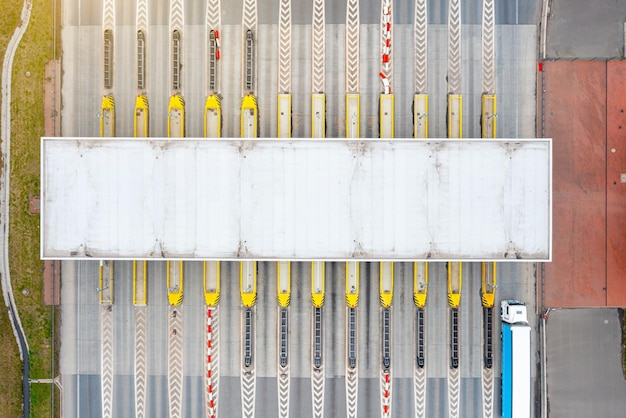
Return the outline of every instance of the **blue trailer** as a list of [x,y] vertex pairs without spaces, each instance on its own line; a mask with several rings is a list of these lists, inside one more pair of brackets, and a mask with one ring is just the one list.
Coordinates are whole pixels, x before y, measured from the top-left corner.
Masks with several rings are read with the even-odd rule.
[[531,418],[531,346],[530,342],[531,334],[531,329],[527,322],[526,307],[522,302],[510,301],[501,301],[502,335],[502,418]]

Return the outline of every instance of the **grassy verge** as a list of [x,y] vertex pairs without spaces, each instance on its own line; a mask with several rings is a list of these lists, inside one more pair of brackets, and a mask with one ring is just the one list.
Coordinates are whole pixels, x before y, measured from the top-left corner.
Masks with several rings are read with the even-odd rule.
[[[7,311],[4,307],[4,301],[2,301],[0,312],[0,327],[3,331],[0,335],[0,368],[3,372],[3,377],[0,381],[0,409],[5,416],[18,417],[21,413],[22,389],[21,384],[21,363],[18,349],[14,335],[11,331],[11,327]],[[22,4],[22,0],[5,0],[3,3],[3,14],[2,25],[0,25],[0,57],[3,58],[9,41],[19,23]]]
[[[0,379],[0,411],[8,417],[16,417],[20,416],[21,412],[22,389],[21,384],[21,375],[22,371],[18,348],[16,344],[16,340],[12,331],[6,309],[0,309],[0,328],[4,331],[0,333],[0,367],[2,371],[2,379]],[[4,307],[3,301],[1,306]]]
[[[43,304],[42,285],[42,263],[39,258],[39,216],[29,214],[29,195],[40,193],[39,169],[40,165],[39,144],[44,132],[43,93],[44,69],[45,63],[53,58],[53,3],[45,0],[33,0],[31,17],[28,29],[22,39],[14,59],[11,110],[12,114],[11,157],[10,231],[9,251],[11,275],[15,299],[29,346],[31,366],[30,378],[52,378],[57,375],[52,337],[53,310]],[[32,384],[31,417],[47,417],[58,414],[58,394],[50,384]],[[22,6],[22,0],[9,0],[14,5],[19,16]],[[20,416],[12,414],[5,416]]]

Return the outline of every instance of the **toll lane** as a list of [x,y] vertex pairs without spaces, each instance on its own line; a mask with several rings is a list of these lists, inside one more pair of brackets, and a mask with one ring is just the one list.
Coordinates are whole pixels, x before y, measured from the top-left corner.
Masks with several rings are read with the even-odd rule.
[[[324,54],[325,79],[323,85],[326,123],[315,125],[310,77],[312,34],[310,8],[293,2],[294,15],[291,30],[293,79],[290,86],[292,115],[291,136],[379,136],[380,58],[377,47],[381,37],[379,4],[363,5],[360,13],[358,70],[359,118],[346,127],[345,65],[346,5],[331,1],[326,8],[328,19],[324,35],[335,46]],[[222,3],[224,24],[220,29],[220,73],[233,75],[222,80],[221,117],[214,113],[207,132],[206,45],[205,11],[199,4],[184,9],[183,46],[181,80],[184,91],[186,135],[240,136],[242,41],[241,14],[244,0]],[[66,414],[86,416],[87,411],[104,412],[84,401],[84,394],[101,392],[99,353],[101,338],[93,324],[98,323],[100,312],[96,263],[64,263],[63,326],[62,369],[65,379]],[[64,135],[97,136],[102,108],[102,50],[91,46],[102,44],[102,9],[87,1],[65,0],[64,51]],[[446,105],[445,60],[431,58],[423,85],[429,96],[415,98],[411,71],[397,72],[397,68],[414,67],[414,27],[406,18],[412,2],[396,1],[393,8],[394,86],[407,87],[394,89],[394,135],[400,137],[429,136],[446,136]],[[535,26],[495,26],[495,36],[501,56],[496,57],[498,104],[498,130],[501,136],[533,136],[534,110],[534,80],[526,76],[535,70]],[[313,393],[311,388],[313,317],[311,274],[309,263],[294,263],[289,321],[290,411],[314,417]],[[323,308],[324,411],[328,417],[346,408],[346,275],[344,263],[328,263]],[[410,389],[415,368],[416,307],[411,298],[413,287],[410,265],[396,265],[393,302],[391,306],[391,368],[394,372],[392,416],[411,416],[418,403]],[[217,411],[221,414],[243,415],[239,393],[242,359],[242,303],[239,279],[239,263],[223,263],[219,302],[220,388]],[[381,326],[379,281],[371,265],[364,265],[355,312],[358,316],[356,361],[360,377],[358,407],[359,416],[381,410]],[[448,313],[445,264],[433,263],[425,312],[425,342],[426,416],[444,416],[448,411],[445,378],[449,366]],[[185,262],[184,336],[183,414],[203,415],[204,411],[206,314],[202,268]],[[148,262],[147,299],[148,376],[146,398],[146,416],[164,416],[169,407],[167,392],[168,305],[165,262]],[[260,263],[254,325],[257,332],[254,357],[260,391],[267,402],[257,407],[256,416],[277,416],[278,317],[276,277],[269,263]],[[170,7],[165,0],[150,5],[145,88],[150,100],[149,134],[166,137],[171,67],[161,64],[170,60]],[[119,7],[123,15],[114,28],[115,62],[112,89],[115,101],[115,135],[130,136],[133,132],[137,88],[136,35],[130,3]],[[461,403],[476,415],[482,414],[478,383],[483,357],[475,318],[480,310],[478,273],[472,265],[466,271],[460,307]],[[278,132],[277,62],[278,0],[260,12],[255,34],[259,74],[267,74],[269,82],[258,81],[254,94],[258,101],[258,125],[254,136],[275,136]],[[127,269],[122,263],[115,282],[112,311],[115,359],[127,369],[136,351],[126,347],[132,321]],[[462,119],[464,136],[479,137],[481,105],[474,90],[481,66],[479,55],[464,57],[460,94],[464,95]],[[532,272],[515,265],[506,265],[497,292],[532,300]],[[464,42],[474,46],[480,42],[479,1],[463,3],[462,17]],[[127,415],[133,396],[118,392],[119,386],[132,387],[132,379],[114,372],[113,412]],[[497,6],[495,23],[529,20],[524,11],[533,6]],[[446,45],[446,27],[430,26],[428,45]],[[433,25],[445,23],[445,10],[438,11],[438,2],[427,1]],[[414,101],[418,119],[431,122],[414,131]],[[493,370],[498,376],[499,365],[496,357]],[[217,131],[214,125],[217,119],[224,120]]]
[[[96,292],[99,262],[83,262],[63,269],[65,287],[62,295],[68,303],[63,320],[72,325],[72,330],[63,329],[62,370],[67,382],[65,396],[75,399],[68,408],[93,408],[74,397],[100,388],[99,380],[87,377],[100,375],[99,355],[94,358],[90,353],[99,351],[100,342],[99,331],[89,323],[98,319],[100,306]],[[402,399],[413,399],[414,329],[413,273],[411,264],[396,263],[394,283],[391,366],[394,372],[392,416],[410,416],[415,408],[413,402],[405,403]],[[146,398],[146,416],[160,415],[169,409],[166,396],[168,360],[167,351],[169,336],[167,323],[172,319],[165,282],[165,263],[151,261],[148,265],[147,345],[148,371]],[[202,263],[186,263],[187,282],[183,310],[183,414],[199,414],[204,410],[205,330],[206,307],[203,296]],[[312,314],[310,263],[294,263],[292,273],[294,280],[290,310],[289,360],[291,367],[290,409],[298,404],[303,416],[313,416],[311,384],[312,357],[311,328]],[[323,330],[325,384],[323,409],[328,412],[345,408],[346,333],[345,263],[328,263]],[[445,379],[449,366],[447,325],[448,315],[446,268],[444,263],[430,263],[429,288],[425,320],[426,342],[427,414],[446,414]],[[223,284],[221,288],[219,324],[220,368],[218,411],[241,411],[241,399],[230,394],[238,391],[241,368],[241,302],[239,281],[239,263],[222,263]],[[370,408],[380,411],[380,308],[378,266],[367,263],[361,270],[358,333],[359,390],[366,394],[358,400],[358,411]],[[266,404],[257,407],[257,414],[276,415],[278,410],[277,371],[277,292],[274,263],[260,263],[257,287],[259,296],[255,306],[257,337],[254,359],[258,373],[259,388],[267,399]],[[465,270],[460,319],[461,380],[462,404],[480,415],[482,411],[480,388],[480,372],[483,366],[480,334],[480,264]],[[114,369],[114,386],[133,374],[132,326],[133,322],[131,262],[121,262],[118,275],[120,282],[112,308],[116,361],[123,367]],[[508,263],[502,269],[498,287],[503,295],[520,295],[528,299],[533,287],[517,285],[533,275],[532,270]],[[134,398],[131,392],[124,394],[116,390],[113,396],[114,413],[122,415],[133,408]],[[499,375],[499,360],[496,355],[494,374]],[[65,354],[73,350],[75,354],[71,361]],[[496,339],[493,351],[498,352],[500,343]],[[127,387],[134,387],[130,378]]]

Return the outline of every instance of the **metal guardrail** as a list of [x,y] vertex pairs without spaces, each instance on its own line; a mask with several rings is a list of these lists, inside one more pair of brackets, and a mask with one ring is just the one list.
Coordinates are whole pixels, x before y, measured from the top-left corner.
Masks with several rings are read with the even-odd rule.
[[352,369],[356,368],[357,358],[357,331],[356,312],[356,308],[348,308],[348,367]]
[[254,36],[252,31],[248,30],[246,33],[245,46],[245,63],[246,67],[245,76],[245,88],[251,93],[254,89]]
[[288,310],[284,308],[280,310],[280,366],[285,367],[288,365]]
[[382,359],[383,368],[386,372],[390,369],[391,363],[391,314],[390,309],[383,309],[383,327],[382,350]]
[[423,307],[416,310],[416,361],[418,368],[424,368],[425,362],[425,330],[424,311]]
[[145,74],[146,52],[146,41],[145,34],[141,29],[137,33],[137,86],[138,90],[145,90]]
[[209,45],[208,78],[208,89],[211,91],[217,91],[217,50],[218,52],[216,34],[215,30],[211,30],[209,34]]
[[253,317],[252,313],[252,309],[245,309],[244,340],[244,367],[248,368],[252,366],[253,357],[252,348]]
[[483,337],[484,339],[483,344],[484,366],[486,368],[491,369],[493,365],[493,308],[483,308]]
[[181,36],[179,30],[174,30],[172,34],[172,55],[171,59],[172,67],[172,89],[176,91],[180,90],[180,78],[182,45],[181,44]]
[[323,358],[322,355],[323,351],[322,326],[322,309],[317,306],[314,310],[314,353],[313,358],[314,368],[319,369],[322,365]]
[[108,29],[104,31],[104,89],[112,89],[113,87],[113,34],[112,30]]
[[458,308],[451,308],[450,313],[450,353],[450,367],[453,369],[457,369],[459,365],[459,325]]

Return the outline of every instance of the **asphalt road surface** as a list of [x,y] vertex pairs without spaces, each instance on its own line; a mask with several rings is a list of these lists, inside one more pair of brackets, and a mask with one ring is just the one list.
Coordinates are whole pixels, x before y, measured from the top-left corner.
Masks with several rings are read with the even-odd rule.
[[575,309],[553,310],[549,313],[546,329],[547,382],[550,399],[550,416],[582,417],[595,416],[615,417],[623,415],[625,403],[624,394],[626,387],[622,367],[622,326],[617,309]]
[[[64,385],[63,397],[65,416],[101,416],[100,356],[101,342],[97,282],[99,262],[63,262],[63,291],[61,367]],[[415,309],[412,299],[412,264],[397,263],[392,314],[392,338],[393,416],[411,416],[413,412],[414,321]],[[218,403],[220,411],[228,416],[241,416],[240,382],[241,364],[241,309],[237,263],[223,263],[221,300],[219,309],[220,385]],[[255,323],[256,329],[255,359],[257,378],[257,417],[277,416],[277,312],[275,270],[273,263],[260,263]],[[381,324],[378,297],[378,264],[362,263],[358,321],[359,411],[380,411]],[[294,263],[292,271],[292,301],[290,307],[289,359],[291,371],[291,409],[296,416],[311,416],[311,339],[310,268],[308,263]],[[200,263],[185,263],[185,296],[182,313],[184,320],[184,416],[203,416],[205,311]],[[447,291],[445,263],[431,263],[431,275],[426,315],[427,410],[438,416],[447,413],[446,377],[449,365],[447,324],[448,320]],[[462,409],[476,416],[482,413],[481,378],[482,364],[480,286],[480,263],[465,263],[460,315],[460,350]],[[325,411],[334,416],[345,409],[345,270],[342,263],[328,263],[326,301],[324,307],[324,363],[326,380]],[[134,410],[133,370],[134,346],[134,318],[132,302],[132,275],[130,262],[115,262],[114,311],[114,388],[113,401],[115,416],[130,416]],[[164,262],[150,262],[148,272],[148,341],[149,377],[147,385],[148,416],[162,416],[167,410],[167,319],[170,311],[167,303]],[[502,298],[514,297],[532,302],[534,292],[533,265],[526,263],[499,264],[498,296]],[[500,358],[495,355],[495,375],[499,376]],[[494,353],[500,351],[497,337]],[[531,325],[537,322],[531,311]]]

